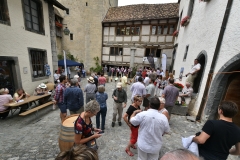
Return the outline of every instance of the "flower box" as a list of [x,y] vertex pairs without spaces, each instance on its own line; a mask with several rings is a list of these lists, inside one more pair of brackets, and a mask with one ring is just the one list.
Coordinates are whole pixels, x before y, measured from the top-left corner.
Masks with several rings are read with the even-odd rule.
[[177,37],[179,32],[178,31],[177,29],[175,32],[174,30],[173,36],[176,37]]
[[187,26],[190,21],[190,18],[191,17],[188,16],[184,17],[181,21],[181,25],[182,27]]
[[57,27],[62,28],[64,26],[62,24],[57,21],[55,21],[56,28]]
[[180,92],[182,90],[184,86],[180,83],[174,83],[173,85],[179,89]]

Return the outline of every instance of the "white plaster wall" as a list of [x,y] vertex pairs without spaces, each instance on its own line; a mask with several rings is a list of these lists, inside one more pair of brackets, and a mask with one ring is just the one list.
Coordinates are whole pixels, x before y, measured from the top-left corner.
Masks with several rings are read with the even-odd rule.
[[144,57],[144,53],[145,49],[141,48],[137,48],[135,52],[135,56]]
[[150,42],[157,42],[157,36],[151,36],[150,38]]
[[158,36],[158,42],[164,42],[165,40],[165,36]]
[[121,62],[122,62],[122,56],[116,56],[116,61]]
[[131,41],[131,36],[124,36],[124,41]]
[[140,36],[132,36],[132,41],[139,41]]
[[115,56],[110,56],[110,61],[115,61]]
[[109,35],[115,35],[115,27],[110,27],[110,31]]
[[103,54],[105,54],[109,55],[110,49],[110,47],[103,47]]
[[123,41],[123,37],[117,36],[116,37],[116,41]]
[[[45,35],[35,33],[25,30],[25,26],[24,22],[22,6],[22,1],[18,0],[12,0],[7,2],[9,11],[11,26],[0,24],[0,33],[2,34],[0,37],[0,56],[9,56],[18,57],[20,69],[20,74],[21,78],[22,86],[25,90],[27,92],[32,94],[35,87],[41,83],[49,80],[53,82],[53,77],[42,80],[32,82],[32,74],[30,70],[30,62],[28,50],[28,47],[46,50],[47,54],[47,61],[50,66],[52,72],[52,55],[51,50],[50,33],[49,22],[48,7],[48,3],[46,3],[42,0],[43,11],[44,21],[44,25]],[[28,74],[23,74],[23,67],[27,67],[28,70]]]
[[111,41],[109,42],[114,41],[115,36],[114,38],[114,36],[109,36],[109,41]]
[[123,55],[130,55],[130,48],[123,48]]
[[142,63],[143,62],[143,58],[141,57],[135,57],[134,62],[135,63]]
[[149,35],[150,33],[150,25],[142,25],[142,35]]
[[[174,70],[176,71],[176,76],[178,76],[180,72],[180,68],[184,66],[184,75],[189,72],[189,70],[193,64],[194,59],[197,58],[198,54],[204,49],[207,53],[207,60],[204,73],[203,78],[197,100],[195,104],[194,111],[196,115],[200,105],[207,79],[207,75],[209,71],[216,45],[220,29],[224,14],[226,9],[227,1],[216,1],[212,0],[212,1],[208,3],[204,2],[196,3],[195,4],[193,12],[192,17],[188,26],[184,27],[180,27],[178,38],[177,37],[175,43],[178,43],[178,47],[176,53],[176,58],[174,66]],[[217,64],[215,70],[216,71],[228,60],[234,55],[239,53],[239,25],[240,14],[238,14],[238,6],[240,6],[240,1],[233,1],[232,10],[230,14],[230,18],[227,26],[219,56]],[[188,0],[182,0],[180,4],[179,15],[183,9],[183,18],[186,16],[188,7]],[[190,45],[189,46],[188,54],[185,62],[183,62],[183,58],[185,51],[186,45]],[[184,78],[182,82],[183,83],[185,82],[186,78]]]
[[173,36],[166,36],[166,42],[173,42]]
[[102,57],[103,61],[109,61],[109,56],[103,55]]
[[141,41],[144,42],[149,42],[149,36],[142,36]]
[[104,27],[104,35],[109,35],[109,27]]
[[130,56],[123,56],[123,62],[130,62]]

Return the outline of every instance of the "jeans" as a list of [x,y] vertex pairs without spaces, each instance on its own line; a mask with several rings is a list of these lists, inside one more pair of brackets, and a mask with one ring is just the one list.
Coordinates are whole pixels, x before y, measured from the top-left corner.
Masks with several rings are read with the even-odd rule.
[[101,126],[101,130],[104,130],[105,128],[105,122],[107,111],[107,107],[103,107],[105,108],[100,108],[100,111],[97,113],[96,118],[96,125],[98,129],[100,126],[100,114],[101,116],[101,122],[102,120]]

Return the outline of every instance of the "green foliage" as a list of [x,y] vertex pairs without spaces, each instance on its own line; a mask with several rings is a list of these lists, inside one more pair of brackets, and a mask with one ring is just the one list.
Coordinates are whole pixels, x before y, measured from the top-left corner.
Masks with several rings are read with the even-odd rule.
[[[74,61],[79,62],[79,60],[77,56],[74,57],[70,52],[67,52],[66,55],[66,59]],[[64,59],[64,55],[62,54],[58,54],[57,57],[58,55],[58,60],[63,60]],[[83,62],[82,60],[81,64]]]
[[95,68],[93,67],[90,68],[90,71],[93,72],[101,72],[102,71],[102,67],[103,66],[99,65],[99,57],[95,57],[92,59],[94,59],[96,67]]
[[136,75],[137,70],[138,66],[138,64],[136,64],[132,69],[132,73],[131,71],[132,77]]

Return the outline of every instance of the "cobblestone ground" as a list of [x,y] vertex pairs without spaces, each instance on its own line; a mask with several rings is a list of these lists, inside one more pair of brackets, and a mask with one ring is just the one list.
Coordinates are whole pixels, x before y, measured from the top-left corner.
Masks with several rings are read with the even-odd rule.
[[[53,111],[51,106],[39,111],[40,122],[37,120],[34,114],[25,117],[21,117],[16,114],[16,115],[9,117],[5,120],[0,120],[0,160],[32,160],[36,159],[41,160],[53,160],[59,152],[58,141],[58,137],[60,126],[59,109]],[[124,121],[121,127],[117,125],[113,128],[111,127],[112,117],[112,107],[113,101],[111,97],[112,92],[115,87],[115,82],[106,83],[106,91],[109,95],[108,104],[108,108],[106,120],[105,132],[97,141],[99,148],[98,153],[99,151],[100,160],[133,160],[137,159],[137,150],[133,150],[134,156],[130,158],[124,151],[130,136],[130,130]],[[181,136],[190,136],[201,130],[202,124],[190,122],[186,120],[186,117],[182,116],[172,115],[170,122],[171,134],[167,135],[164,135],[162,148],[160,152],[160,157],[166,152],[174,149],[181,148]],[[82,79],[82,87],[84,87],[86,83],[86,79]],[[129,107],[131,94],[128,89],[128,96],[129,100],[128,105]],[[234,160],[239,159],[236,157],[229,157],[228,160]],[[92,119],[95,125],[95,116]],[[126,113],[127,107],[124,110]]]

